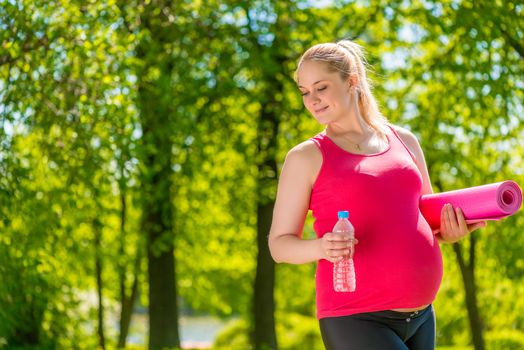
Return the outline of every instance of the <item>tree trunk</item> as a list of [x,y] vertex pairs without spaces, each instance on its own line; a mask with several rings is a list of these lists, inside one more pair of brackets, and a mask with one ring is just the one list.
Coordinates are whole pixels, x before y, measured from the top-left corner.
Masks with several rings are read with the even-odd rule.
[[[167,100],[154,93],[170,93],[157,85],[139,89],[141,104],[143,139],[142,150],[144,154],[142,176],[142,231],[147,237],[148,276],[149,288],[149,349],[154,350],[175,347],[179,347],[177,296],[175,278],[173,215],[173,199],[171,195],[172,179],[171,153],[172,145],[170,134],[170,128],[166,126],[168,119],[168,106],[158,101]],[[164,79],[169,79],[169,75],[165,76],[165,70],[161,69]],[[166,82],[156,82],[161,86]]]
[[[20,294],[26,306],[18,316],[25,321],[23,325],[16,327],[11,336],[7,339],[7,343],[14,346],[27,347],[31,348],[35,346],[39,345],[45,307],[47,305],[47,301],[39,300],[37,301],[35,296],[30,294],[24,295],[27,291],[21,290]],[[15,272],[21,272],[20,270]]]
[[254,341],[255,349],[277,349],[274,313],[275,308],[274,295],[275,271],[275,265],[270,255],[267,239],[267,234],[270,228],[272,216],[273,203],[265,204],[259,204],[257,211],[257,244],[258,248],[256,273],[254,289]]
[[172,157],[174,124],[172,120],[176,114],[172,96],[174,96],[172,76],[174,64],[174,57],[165,49],[173,44],[173,38],[177,35],[176,28],[166,21],[170,13],[175,17],[174,3],[156,0],[144,5],[140,20],[142,32],[136,54],[141,63],[141,67],[137,73],[138,81],[138,105],[142,127],[141,152],[142,219],[141,228],[147,239],[148,278],[149,286],[149,350],[180,348],[178,325],[178,316],[174,250],[175,235],[173,231],[173,184]]
[[141,256],[138,252],[137,254],[135,266],[134,277],[130,295],[125,294],[122,300],[122,305],[120,319],[120,331],[118,343],[118,348],[125,348],[130,325],[131,319],[133,312],[134,305],[138,294],[138,282],[139,268]]
[[161,117],[166,117],[164,110],[158,108],[160,98],[141,89],[140,96],[142,103],[143,152],[146,154],[143,160],[142,185],[143,198],[142,209],[142,231],[147,237],[148,276],[149,288],[149,349],[154,350],[175,347],[179,347],[177,296],[175,278],[173,218],[173,209],[171,193],[172,176],[171,157],[171,150],[172,146],[168,128],[162,122]]
[[[258,125],[258,149],[259,159],[258,168],[257,239],[257,265],[254,288],[254,326],[253,341],[255,349],[277,349],[277,344],[274,315],[275,311],[274,293],[275,277],[275,264],[270,254],[267,239],[271,224],[278,170],[276,160],[276,151],[279,126],[279,103],[273,97],[283,90],[282,82],[268,74],[265,80],[267,84],[266,101],[263,102]],[[282,62],[274,62],[276,66]]]
[[[138,291],[138,277],[140,270],[140,264],[141,256],[139,247],[137,247],[133,275],[133,281],[130,294],[128,295],[126,284],[126,267],[124,263],[121,263],[119,274],[120,284],[120,299],[121,307],[119,324],[120,329],[117,346],[119,348],[125,348],[134,306]],[[121,186],[121,235],[120,240],[119,255],[122,260],[126,254],[125,251],[125,228],[127,213],[126,197],[123,189]],[[123,170],[121,175],[123,176]]]
[[470,242],[469,263],[465,261],[464,255],[462,249],[461,243],[457,243],[453,244],[453,249],[455,253],[460,269],[465,289],[465,299],[468,315],[474,349],[477,350],[485,350],[485,346],[483,336],[483,328],[477,301],[477,289],[475,281],[475,245],[476,239],[473,235],[469,237]]
[[97,332],[99,340],[99,348],[105,350],[106,348],[105,344],[104,323],[103,289],[102,268],[102,256],[101,247],[102,231],[101,224],[98,219],[94,219],[93,224],[94,233],[95,257],[96,282],[97,284],[98,308],[98,323]]

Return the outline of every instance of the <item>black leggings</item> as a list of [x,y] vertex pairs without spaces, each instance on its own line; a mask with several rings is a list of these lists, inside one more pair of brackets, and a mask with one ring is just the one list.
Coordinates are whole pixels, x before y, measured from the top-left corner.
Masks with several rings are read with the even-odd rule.
[[324,344],[327,350],[435,350],[435,315],[431,305],[424,309],[413,313],[405,312],[385,311],[357,314],[348,316],[324,318],[320,320],[320,328]]

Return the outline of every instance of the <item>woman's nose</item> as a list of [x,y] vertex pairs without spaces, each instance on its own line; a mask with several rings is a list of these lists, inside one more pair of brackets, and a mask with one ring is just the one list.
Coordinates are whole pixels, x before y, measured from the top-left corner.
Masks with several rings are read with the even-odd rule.
[[313,93],[311,93],[310,98],[311,103],[314,104],[318,103],[320,100],[317,94]]

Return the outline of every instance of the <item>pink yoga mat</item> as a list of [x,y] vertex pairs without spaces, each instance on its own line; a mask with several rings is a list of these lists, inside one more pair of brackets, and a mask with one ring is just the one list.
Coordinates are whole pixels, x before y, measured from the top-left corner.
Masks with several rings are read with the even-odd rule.
[[446,203],[450,203],[454,207],[460,207],[464,214],[466,221],[470,223],[487,220],[498,220],[509,216],[515,213],[520,209],[522,202],[522,192],[518,184],[513,181],[505,181],[496,183],[462,189],[446,192],[424,195],[420,198],[420,209],[423,216],[425,217],[432,229],[438,229],[440,225],[441,209]]

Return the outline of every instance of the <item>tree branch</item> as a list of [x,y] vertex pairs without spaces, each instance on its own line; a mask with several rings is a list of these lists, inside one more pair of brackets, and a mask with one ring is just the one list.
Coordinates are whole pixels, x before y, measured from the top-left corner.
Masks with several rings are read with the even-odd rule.
[[508,42],[509,46],[510,46],[515,49],[515,50],[519,55],[521,59],[524,59],[524,43],[519,42],[519,41],[514,39],[511,35],[505,28],[501,27],[499,28],[503,35],[505,40]]
[[18,57],[14,57],[7,54],[0,57],[0,66],[14,62],[22,57],[26,54],[30,52],[35,51],[43,47],[48,50],[50,42],[49,38],[45,35],[35,43],[27,42],[24,43],[21,48],[21,52]]

